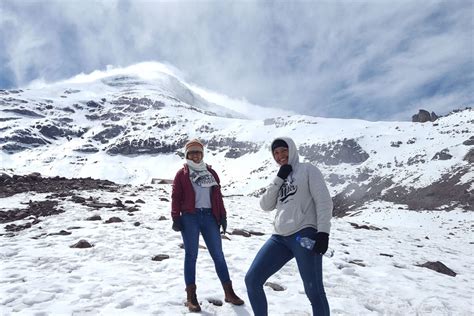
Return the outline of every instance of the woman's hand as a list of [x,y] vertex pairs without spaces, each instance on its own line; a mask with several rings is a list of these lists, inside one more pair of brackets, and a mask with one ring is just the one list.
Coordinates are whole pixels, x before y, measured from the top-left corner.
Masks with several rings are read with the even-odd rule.
[[174,219],[173,220],[172,229],[177,232],[181,231],[182,230],[181,219],[179,216],[178,218]]
[[316,235],[314,248],[313,249],[314,252],[318,254],[322,255],[326,252],[328,248],[329,234],[328,234],[324,232],[318,232]]
[[277,176],[284,180],[285,180],[292,171],[292,166],[287,164],[286,165],[282,165],[279,170],[277,174]]

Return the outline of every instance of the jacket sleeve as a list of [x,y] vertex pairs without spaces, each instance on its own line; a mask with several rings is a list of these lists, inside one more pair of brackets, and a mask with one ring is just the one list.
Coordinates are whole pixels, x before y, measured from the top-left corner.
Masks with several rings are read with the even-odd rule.
[[212,174],[214,177],[217,183],[218,184],[216,188],[215,188],[217,196],[217,201],[219,205],[219,210],[220,218],[227,218],[225,206],[224,205],[222,193],[221,191],[220,180],[216,171],[209,166],[209,169]]
[[309,184],[310,192],[314,201],[316,205],[317,224],[317,228],[319,232],[330,233],[331,222],[333,207],[333,203],[328,189],[325,182],[322,174],[318,168],[312,165],[309,172]]
[[175,219],[180,217],[181,209],[181,205],[183,198],[183,189],[181,180],[182,176],[182,170],[178,171],[173,181],[172,187],[171,202],[171,216],[174,220]]
[[266,187],[266,190],[260,199],[260,207],[265,211],[271,211],[276,208],[279,190],[284,181],[284,180],[278,177],[274,177],[276,178],[271,182],[269,186]]

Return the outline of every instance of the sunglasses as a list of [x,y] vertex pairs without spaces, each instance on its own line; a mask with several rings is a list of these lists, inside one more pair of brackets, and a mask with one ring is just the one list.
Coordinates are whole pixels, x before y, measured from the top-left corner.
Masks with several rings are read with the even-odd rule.
[[189,150],[188,155],[195,155],[202,154],[202,152],[200,151],[190,151]]

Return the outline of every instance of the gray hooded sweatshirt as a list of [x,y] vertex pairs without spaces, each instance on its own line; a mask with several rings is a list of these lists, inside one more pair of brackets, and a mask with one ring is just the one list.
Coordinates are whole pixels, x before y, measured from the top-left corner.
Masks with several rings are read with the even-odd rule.
[[309,163],[300,163],[295,143],[291,138],[285,137],[280,137],[271,142],[279,139],[284,140],[288,145],[288,149],[289,153],[288,162],[292,167],[292,171],[289,175],[286,180],[284,180],[276,176],[264,193],[260,200],[260,206],[265,211],[277,210],[274,221],[274,230],[275,234],[286,236],[290,235],[306,227],[312,227],[316,229],[320,232],[330,233],[330,221],[332,217],[333,203],[323,177],[319,169],[315,166]]

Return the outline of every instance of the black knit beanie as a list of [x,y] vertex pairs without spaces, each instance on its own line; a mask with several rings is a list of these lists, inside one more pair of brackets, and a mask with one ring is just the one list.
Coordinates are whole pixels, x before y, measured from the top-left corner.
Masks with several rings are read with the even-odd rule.
[[272,143],[271,148],[272,152],[277,148],[281,147],[288,148],[288,144],[283,140],[281,139],[277,139]]

